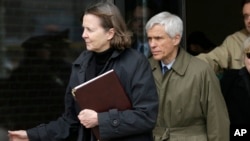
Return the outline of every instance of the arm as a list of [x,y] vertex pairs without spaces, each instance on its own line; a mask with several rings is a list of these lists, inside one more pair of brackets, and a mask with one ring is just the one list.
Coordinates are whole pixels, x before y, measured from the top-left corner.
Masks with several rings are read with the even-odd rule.
[[202,53],[197,56],[199,59],[203,60],[209,64],[214,70],[217,74],[218,73],[224,68],[226,68],[228,67],[228,63],[230,55],[230,53],[228,49],[227,49],[230,45],[231,39],[229,38],[225,40],[222,45],[215,48],[211,51],[208,53]]
[[[122,111],[118,111],[115,109],[111,109],[110,111],[98,114],[99,128],[101,137],[104,139],[116,138],[141,134],[145,134],[146,132],[149,136],[155,124],[157,115],[158,107],[158,98],[154,81],[150,67],[148,62],[145,57],[144,59],[140,58],[136,58],[135,61],[131,61],[131,59],[126,63],[122,63],[126,65],[119,66],[120,70],[118,75],[124,86],[125,90],[129,96],[133,105],[133,109]],[[128,64],[130,64],[128,68]]]
[[221,45],[217,47],[213,50],[206,54],[203,53],[197,56],[199,58],[207,62],[214,70],[217,74],[224,70],[221,69],[236,68],[234,69],[240,68],[242,67],[241,56],[241,52],[242,44],[244,40],[247,36],[244,31],[244,30],[237,32],[227,37]]

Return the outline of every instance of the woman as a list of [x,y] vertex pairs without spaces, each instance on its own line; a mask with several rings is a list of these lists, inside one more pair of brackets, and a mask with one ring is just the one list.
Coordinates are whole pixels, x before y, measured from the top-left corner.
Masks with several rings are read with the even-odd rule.
[[[158,99],[155,85],[149,63],[145,57],[129,47],[130,45],[130,35],[127,31],[125,23],[119,11],[116,6],[109,2],[100,2],[86,9],[82,19],[82,25],[84,30],[82,36],[86,43],[87,51],[85,51],[77,58],[72,67],[72,71],[69,84],[67,88],[65,99],[65,112],[60,118],[47,124],[43,124],[32,129],[15,131],[9,131],[9,136],[11,141],[30,141],[67,140],[72,135],[77,134],[77,141],[93,141],[97,140],[90,129],[99,125],[99,129],[101,140],[137,141],[152,141],[152,130],[154,127],[156,121],[158,105]],[[90,109],[80,110],[73,98],[71,92],[72,88],[111,69],[114,69],[122,83],[126,92],[132,103],[132,109],[128,110],[120,111],[116,109],[111,109],[106,112],[98,113]]]
[[243,61],[245,65],[246,66],[239,69],[233,69],[225,71],[222,79],[221,80],[221,84],[222,90],[228,109],[231,125],[232,126],[237,126],[244,125],[242,126],[248,125],[249,127],[250,123],[250,72],[250,37],[249,37],[244,41],[243,48],[243,53],[242,51]]

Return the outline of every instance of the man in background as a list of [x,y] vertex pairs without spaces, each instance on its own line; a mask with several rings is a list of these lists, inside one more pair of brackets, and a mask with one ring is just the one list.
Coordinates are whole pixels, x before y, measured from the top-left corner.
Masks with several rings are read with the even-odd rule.
[[199,58],[209,63],[210,65],[215,71],[218,75],[223,73],[224,68],[225,69],[238,69],[243,68],[244,64],[241,58],[242,54],[242,48],[244,40],[249,36],[250,30],[250,0],[243,0],[242,3],[242,13],[244,20],[245,28],[242,29],[226,37],[226,38],[221,45],[217,47],[213,50],[208,53],[203,53],[197,56]]
[[130,14],[131,16],[129,17],[128,26],[132,32],[133,33],[132,42],[132,48],[136,49],[139,52],[143,54],[147,57],[150,55],[150,51],[146,36],[145,27],[146,21],[154,14],[152,6],[153,6],[153,3],[149,1],[148,1],[144,3],[143,1],[139,0],[140,1],[136,1],[136,4]]

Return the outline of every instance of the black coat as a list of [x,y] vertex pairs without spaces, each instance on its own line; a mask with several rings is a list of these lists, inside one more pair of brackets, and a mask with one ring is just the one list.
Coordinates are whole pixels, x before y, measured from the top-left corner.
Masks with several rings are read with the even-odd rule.
[[[151,132],[155,125],[158,111],[158,98],[153,76],[147,58],[132,49],[126,49],[122,52],[114,51],[113,53],[101,72],[101,74],[111,69],[114,69],[121,81],[133,105],[133,110],[117,111],[116,109],[112,109],[108,112],[98,113],[99,129],[101,138],[106,140],[133,141],[152,141],[152,132]],[[28,135],[31,141],[50,141],[65,140],[70,137],[73,133],[78,132],[77,141],[89,141],[89,130],[83,127],[79,122],[77,116],[80,110],[72,96],[71,91],[72,88],[84,82],[86,74],[85,74],[88,63],[93,53],[85,50],[76,60],[73,64],[70,80],[66,93],[65,100],[65,111],[63,115],[55,121],[53,121],[48,124],[44,124],[28,130]]]
[[222,92],[224,96],[227,106],[229,114],[231,125],[238,125],[242,124],[245,125],[249,124],[250,125],[250,81],[250,75],[244,66],[242,69],[236,70],[230,69],[232,70],[226,70],[221,80],[221,84]]

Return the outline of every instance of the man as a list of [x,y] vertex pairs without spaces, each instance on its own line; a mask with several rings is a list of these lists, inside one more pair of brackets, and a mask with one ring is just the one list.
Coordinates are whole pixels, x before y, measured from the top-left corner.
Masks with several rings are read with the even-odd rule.
[[[188,140],[211,141],[229,141],[229,119],[225,102],[221,93],[219,82],[213,70],[204,62],[188,54],[183,48],[179,47],[183,31],[183,21],[177,16],[167,12],[161,12],[150,19],[146,25],[146,29],[149,43],[152,55],[149,59],[155,80],[159,96],[159,112],[156,126],[153,133],[155,141],[172,141],[176,140],[181,141]],[[168,71],[164,73],[161,69],[167,67]]]
[[199,58],[209,63],[211,67],[215,70],[216,73],[220,73],[225,69],[239,69],[243,67],[244,65],[241,58],[242,54],[241,53],[244,40],[249,36],[250,30],[250,0],[243,0],[242,3],[242,12],[244,19],[245,28],[230,35],[226,38],[222,44],[210,52],[206,54],[201,54],[197,56]]
[[139,52],[143,54],[147,57],[150,56],[150,51],[148,43],[147,44],[145,29],[144,29],[146,22],[154,13],[151,7],[152,7],[152,2],[148,1],[148,3],[144,3],[141,1],[137,1],[135,6],[132,11],[130,19],[128,23],[128,26],[133,33],[132,48],[136,49]]

